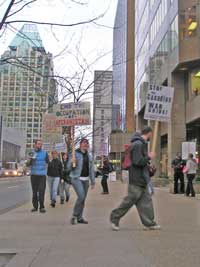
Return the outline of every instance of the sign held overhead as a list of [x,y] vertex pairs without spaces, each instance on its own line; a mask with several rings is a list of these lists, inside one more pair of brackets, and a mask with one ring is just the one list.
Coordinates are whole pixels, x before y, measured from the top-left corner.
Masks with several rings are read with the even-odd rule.
[[55,108],[55,114],[57,118],[56,121],[56,127],[66,126],[85,125],[90,125],[91,123],[91,119],[90,102],[82,102],[78,103],[66,103],[58,105]]
[[168,122],[171,120],[171,113],[174,95],[174,88],[172,87],[150,85],[149,88],[147,95],[146,106],[145,112],[144,119],[149,120]]

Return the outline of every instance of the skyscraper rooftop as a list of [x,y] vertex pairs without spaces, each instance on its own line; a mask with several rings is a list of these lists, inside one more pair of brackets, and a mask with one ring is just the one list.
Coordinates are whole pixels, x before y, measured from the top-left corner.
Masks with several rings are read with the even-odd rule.
[[44,50],[44,47],[38,30],[37,26],[33,24],[24,24],[22,28],[18,32],[14,38],[9,46],[10,48],[14,48],[22,45],[22,43],[25,43],[32,47],[36,49],[43,50]]

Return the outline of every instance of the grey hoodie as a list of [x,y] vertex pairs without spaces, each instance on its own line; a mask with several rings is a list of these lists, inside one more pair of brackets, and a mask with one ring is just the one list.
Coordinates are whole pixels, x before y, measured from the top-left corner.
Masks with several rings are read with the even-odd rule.
[[187,162],[186,166],[187,172],[187,174],[196,174],[197,170],[197,164],[195,160],[193,159],[188,159]]
[[137,133],[133,136],[133,137],[131,141],[132,143],[130,154],[131,154],[132,165],[129,170],[129,182],[130,184],[134,184],[138,186],[145,187],[149,184],[150,180],[149,172],[148,168],[148,164],[150,160],[148,156],[148,151],[147,142],[142,138],[141,134]]

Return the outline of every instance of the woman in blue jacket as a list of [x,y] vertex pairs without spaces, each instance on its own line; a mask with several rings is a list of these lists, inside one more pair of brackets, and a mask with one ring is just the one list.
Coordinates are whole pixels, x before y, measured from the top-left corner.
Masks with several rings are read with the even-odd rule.
[[93,161],[88,151],[89,147],[89,143],[87,139],[83,138],[80,142],[80,147],[76,150],[75,154],[76,160],[76,165],[74,168],[72,165],[72,156],[70,156],[68,163],[68,168],[70,171],[70,176],[72,185],[78,197],[74,207],[72,219],[71,217],[71,224],[74,225],[77,223],[84,224],[88,224],[88,220],[87,222],[83,217],[83,213],[85,205],[85,201],[88,193],[89,185],[91,182],[91,189],[94,189],[95,184],[94,167]]

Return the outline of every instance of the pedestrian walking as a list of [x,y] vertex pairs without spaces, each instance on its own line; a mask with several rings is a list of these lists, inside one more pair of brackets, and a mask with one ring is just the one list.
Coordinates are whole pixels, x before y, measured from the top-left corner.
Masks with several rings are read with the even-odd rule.
[[60,194],[60,200],[61,204],[64,204],[65,201],[68,202],[70,197],[70,191],[71,179],[69,175],[70,173],[67,169],[68,156],[65,152],[62,156],[63,171],[62,178],[61,178],[59,190]]
[[131,164],[129,168],[129,176],[128,195],[124,199],[118,208],[113,210],[110,217],[111,225],[113,230],[118,231],[120,219],[126,214],[133,205],[135,205],[138,211],[140,218],[145,230],[158,230],[161,228],[154,220],[154,211],[151,193],[149,191],[150,177],[148,163],[149,165],[149,161],[155,158],[155,153],[151,152],[148,153],[147,143],[152,136],[152,129],[149,127],[145,127],[141,133],[136,133],[133,137],[131,141],[132,143],[129,151],[130,155]]
[[101,183],[103,191],[102,194],[109,194],[108,181],[109,173],[111,173],[113,169],[113,168],[107,157],[104,157],[103,162],[103,166],[101,166],[98,168],[100,171],[102,175],[102,178]]
[[94,167],[93,161],[91,156],[88,151],[89,147],[89,142],[86,138],[82,138],[80,142],[80,148],[75,151],[76,165],[77,166],[73,166],[73,159],[72,154],[69,158],[68,165],[67,163],[68,169],[69,171],[70,169],[70,176],[72,185],[77,195],[77,199],[73,210],[73,215],[71,219],[71,224],[74,225],[78,223],[83,224],[88,224],[88,221],[83,218],[83,213],[86,199],[89,187],[89,183],[91,182],[91,189],[94,189],[95,186]]
[[174,170],[174,194],[178,194],[179,192],[178,187],[178,183],[180,179],[180,193],[183,194],[184,194],[185,190],[184,176],[183,172],[184,162],[181,156],[181,153],[178,152],[176,157],[172,162],[172,167]]
[[195,178],[197,170],[197,164],[194,158],[193,159],[193,155],[191,152],[188,157],[187,163],[186,164],[186,168],[185,172],[187,176],[187,181],[186,196],[190,196],[190,193],[192,197],[195,197],[195,191],[193,185],[193,181]]
[[46,187],[46,183],[47,165],[49,161],[49,159],[48,155],[46,151],[42,150],[42,141],[38,139],[39,140],[36,140],[34,144],[34,148],[33,152],[29,153],[28,167],[29,166],[30,166],[31,176],[32,195],[32,199],[33,209],[30,211],[34,212],[38,211],[38,206],[39,208],[41,213],[45,213],[46,212],[44,204],[45,192]]
[[54,208],[56,204],[56,201],[58,189],[61,177],[62,177],[62,164],[59,158],[58,159],[58,155],[57,151],[53,151],[52,154],[52,160],[49,162],[48,167],[47,176],[48,174],[48,180],[50,195],[51,206]]

